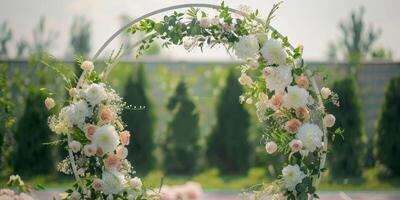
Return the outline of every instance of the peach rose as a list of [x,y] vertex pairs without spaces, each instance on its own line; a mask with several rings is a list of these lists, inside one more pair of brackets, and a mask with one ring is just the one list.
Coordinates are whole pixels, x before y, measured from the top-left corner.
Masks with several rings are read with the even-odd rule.
[[104,152],[102,148],[101,147],[97,147],[96,154],[99,158],[100,157],[104,156]]
[[107,159],[106,157],[104,164],[105,162],[105,168],[109,170],[115,169],[119,168],[119,167],[121,164],[120,160],[116,154],[111,153],[107,155]]
[[128,153],[128,149],[126,147],[122,146],[118,146],[116,150],[116,154],[118,158],[123,159],[125,159],[127,157]]
[[305,107],[300,107],[296,109],[296,117],[300,118],[301,119],[307,120],[311,117],[310,116],[308,109]]
[[113,112],[107,107],[102,107],[99,112],[99,116],[100,120],[104,123],[108,123],[112,122],[115,118],[116,117],[114,112]]
[[278,94],[273,95],[269,101],[269,105],[273,110],[277,110],[282,106],[283,100],[283,95],[282,93],[278,93]]
[[122,131],[120,134],[120,140],[121,144],[126,145],[128,145],[130,141],[130,135],[129,131]]
[[305,89],[308,89],[309,85],[309,81],[307,77],[305,76],[299,76],[295,78],[295,81],[298,86]]
[[55,102],[53,98],[51,98],[47,97],[44,102],[45,106],[48,110],[52,109],[55,105]]
[[297,133],[301,124],[301,122],[297,119],[294,118],[290,120],[285,123],[285,130],[286,130],[290,133],[294,134]]
[[267,143],[266,142],[265,148],[267,152],[267,153],[272,154],[277,150],[277,144],[275,142],[271,141]]
[[104,181],[100,179],[94,179],[92,183],[92,188],[96,191],[101,191],[103,187],[104,183]]
[[91,140],[93,136],[94,135],[96,130],[96,126],[91,124],[86,124],[85,126],[84,124],[83,130],[84,128],[85,136],[90,140]]

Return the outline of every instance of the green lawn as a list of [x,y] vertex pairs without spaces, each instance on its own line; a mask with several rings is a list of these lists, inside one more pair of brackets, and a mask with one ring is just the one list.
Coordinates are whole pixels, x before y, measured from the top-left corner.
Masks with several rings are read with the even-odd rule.
[[[269,182],[272,180],[265,178],[264,170],[260,168],[254,168],[249,171],[248,176],[219,176],[218,171],[216,170],[209,170],[194,176],[167,176],[165,177],[161,171],[154,171],[147,175],[143,180],[149,186],[154,187],[158,187],[163,179],[163,184],[167,185],[182,184],[188,181],[193,181],[201,183],[204,189],[208,190],[229,191],[240,191],[241,189],[249,187],[262,182]],[[333,181],[326,177],[323,180],[320,187],[320,191],[396,191],[400,192],[400,178],[382,181],[377,178],[378,173],[378,169],[370,169],[365,171],[363,179],[345,179]],[[52,175],[44,176],[23,179],[30,185],[34,186],[39,184],[50,189],[63,189],[71,186],[73,181],[71,177]],[[0,182],[0,186],[4,187],[6,180],[3,178]]]

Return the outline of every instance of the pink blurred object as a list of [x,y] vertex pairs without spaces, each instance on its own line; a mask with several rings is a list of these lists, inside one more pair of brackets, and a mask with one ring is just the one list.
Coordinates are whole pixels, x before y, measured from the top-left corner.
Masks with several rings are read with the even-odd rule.
[[193,182],[187,182],[186,184],[182,185],[168,186],[164,186],[161,190],[161,200],[200,200],[203,194],[203,191],[201,185],[197,183]]

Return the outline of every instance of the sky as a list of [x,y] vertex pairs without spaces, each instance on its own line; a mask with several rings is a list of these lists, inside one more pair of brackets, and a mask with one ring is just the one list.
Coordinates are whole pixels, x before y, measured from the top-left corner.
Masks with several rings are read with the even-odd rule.
[[[14,43],[20,38],[31,40],[32,30],[39,20],[41,16],[45,16],[50,29],[60,33],[55,45],[51,48],[51,53],[58,57],[64,56],[69,47],[69,29],[75,16],[83,16],[92,22],[92,36],[91,40],[92,54],[121,26],[120,15],[125,14],[134,18],[155,10],[168,6],[187,3],[203,3],[220,4],[221,1],[209,0],[83,0],[0,0],[0,22],[7,20],[14,32]],[[301,44],[305,46],[304,53],[305,59],[319,61],[326,59],[328,43],[337,41],[340,36],[338,25],[339,21],[349,18],[351,10],[357,9],[362,5],[366,8],[365,21],[382,30],[382,34],[377,43],[378,45],[392,50],[395,61],[400,59],[400,0],[285,0],[272,23],[283,35],[288,36],[291,43],[295,46]],[[169,59],[178,60],[200,60],[209,59],[218,60],[230,59],[223,49],[219,48],[202,53],[198,50],[188,53],[181,47],[163,50],[163,55]],[[243,3],[254,9],[259,9],[262,16],[266,16],[275,1],[269,0],[225,0],[225,4],[233,8],[237,8]],[[114,45],[107,49],[108,52],[120,44],[117,40]]]

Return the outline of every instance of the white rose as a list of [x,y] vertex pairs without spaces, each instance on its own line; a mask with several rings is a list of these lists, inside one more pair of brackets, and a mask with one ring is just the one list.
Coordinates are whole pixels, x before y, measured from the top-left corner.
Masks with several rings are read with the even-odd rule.
[[136,177],[135,177],[131,179],[130,182],[130,186],[135,190],[140,190],[142,187],[142,182],[140,178]]
[[84,71],[89,72],[93,70],[94,68],[94,64],[90,61],[84,61],[81,65],[81,67]]
[[298,132],[296,135],[297,139],[299,139],[302,143],[304,147],[306,152],[303,153],[312,152],[317,148],[320,147],[322,141],[323,133],[321,129],[317,125],[309,123],[305,123],[301,126],[300,127]]
[[251,77],[244,73],[241,73],[241,75],[238,80],[241,85],[247,86],[251,86],[253,83],[253,81]]
[[81,100],[74,104],[72,104],[70,105],[67,113],[68,113],[68,119],[71,123],[77,125],[78,127],[82,127],[84,126],[86,117],[87,117],[91,116],[92,112],[89,108],[86,102],[87,101]]
[[301,183],[302,181],[306,176],[300,169],[300,167],[296,164],[294,165],[289,165],[282,170],[282,174],[284,186],[290,191],[294,191],[297,184]]
[[97,148],[94,144],[88,144],[90,145],[85,145],[83,149],[85,155],[88,157],[94,156],[96,154]]
[[71,88],[69,91],[69,93],[70,97],[74,97],[78,94],[78,90],[75,88]]
[[235,53],[237,57],[244,60],[255,57],[259,52],[259,46],[257,38],[255,35],[248,35],[240,37],[238,42],[234,44]]
[[97,147],[102,149],[104,154],[114,151],[117,147],[119,143],[119,137],[117,132],[116,131],[114,126],[110,125],[104,125],[96,129],[95,133],[92,139],[93,145],[94,143]]
[[284,48],[280,42],[274,39],[270,39],[266,41],[260,51],[262,55],[267,61],[268,64],[273,65],[271,64],[281,65],[285,65],[286,63],[287,55]]
[[69,148],[73,151],[71,152],[77,153],[81,150],[82,146],[80,142],[73,140],[75,141],[71,141],[68,146],[69,146]]
[[86,90],[85,89],[84,95],[87,101],[92,105],[96,105],[101,102],[107,98],[107,94],[102,84],[98,84],[94,83],[90,85],[89,85]]
[[328,99],[329,97],[332,93],[330,89],[325,87],[323,87],[320,92],[323,99]]
[[55,102],[53,98],[51,98],[47,97],[44,102],[46,107],[49,111],[51,109],[55,106]]
[[279,67],[267,68],[271,71],[269,71],[270,74],[265,78],[266,86],[269,90],[279,91],[283,91],[286,87],[290,85],[293,79],[291,72],[291,70],[289,66],[277,66]]
[[288,92],[283,95],[283,105],[284,107],[289,109],[292,108],[296,109],[301,107],[305,107],[307,105],[308,101],[309,94],[308,91],[303,88],[301,88],[297,86],[288,86],[287,89]]
[[324,127],[329,127],[327,128],[334,126],[336,119],[334,115],[330,114],[326,115],[323,119],[323,123]]
[[183,45],[186,50],[190,50],[194,47],[195,43],[195,40],[191,38],[186,38],[183,43]]
[[206,28],[210,26],[210,19],[208,17],[204,17],[200,19],[200,25],[202,28]]
[[79,192],[75,191],[71,193],[70,200],[80,200],[81,198],[81,194]]
[[126,186],[126,182],[125,178],[123,174],[115,170],[110,170],[112,171],[103,171],[102,175],[102,179],[104,183],[103,186],[102,191],[103,189],[104,194],[109,195],[113,194],[117,194],[124,190],[124,189]]
[[266,142],[265,148],[267,152],[267,153],[272,154],[275,152],[276,152],[277,148],[277,144],[275,142],[271,141],[267,143]]

